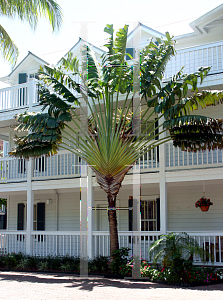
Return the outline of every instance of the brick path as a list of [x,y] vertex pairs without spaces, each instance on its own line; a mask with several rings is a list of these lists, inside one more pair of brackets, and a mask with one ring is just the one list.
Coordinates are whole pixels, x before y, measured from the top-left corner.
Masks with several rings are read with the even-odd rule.
[[200,299],[205,300],[223,300],[223,284],[218,284],[210,286],[187,288],[179,288],[153,283],[111,279],[95,278],[81,279],[77,277],[58,274],[45,274],[21,272],[0,272],[0,299],[14,299],[18,300],[23,299],[41,300],[58,299],[75,299],[108,300],[112,299],[123,300],[154,300],[171,300],[185,300],[189,299],[194,300]]

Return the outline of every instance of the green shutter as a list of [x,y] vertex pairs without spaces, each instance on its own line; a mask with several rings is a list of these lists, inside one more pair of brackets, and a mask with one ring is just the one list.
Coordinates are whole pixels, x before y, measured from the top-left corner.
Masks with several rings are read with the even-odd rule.
[[19,203],[18,205],[17,220],[17,230],[24,230],[24,205],[23,203]]
[[[133,59],[134,57],[134,48],[126,48],[126,53],[130,54],[132,57]],[[132,60],[131,59],[127,54],[126,56],[126,61],[128,60]]]
[[133,229],[133,210],[132,212],[133,204],[133,200],[131,196],[130,196],[128,201],[129,213],[129,231],[132,231]]
[[37,230],[40,231],[44,231],[45,229],[45,203],[37,203]]
[[160,198],[158,198],[156,199],[157,211],[157,231],[160,231]]
[[[155,135],[157,135],[159,133],[159,129],[156,127],[160,126],[159,125],[157,118],[156,117],[155,128],[157,128],[155,131]],[[157,146],[157,162],[159,162],[159,146]],[[158,140],[159,139],[159,135],[155,137],[155,140]]]
[[27,81],[27,73],[21,73],[20,72],[19,77],[18,83],[21,84],[28,82]]

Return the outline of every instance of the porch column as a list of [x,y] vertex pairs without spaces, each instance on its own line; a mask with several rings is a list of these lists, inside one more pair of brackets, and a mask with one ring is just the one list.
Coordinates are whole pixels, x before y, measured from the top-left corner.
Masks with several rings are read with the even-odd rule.
[[28,101],[29,107],[29,111],[32,111],[33,104],[34,102],[35,104],[37,95],[36,90],[36,80],[37,79],[33,78],[29,80],[29,97],[28,99],[29,103]]
[[32,255],[32,238],[31,233],[33,229],[33,213],[34,197],[34,193],[32,190],[32,178],[33,172],[34,160],[31,158],[29,158],[27,172],[27,219],[26,238],[26,254]]
[[93,258],[93,217],[93,209],[92,211],[93,203],[93,187],[92,176],[93,172],[91,168],[89,167],[88,167],[87,186],[87,250],[88,258],[91,259]]
[[[165,144],[161,144],[159,147],[159,172],[160,178],[159,182],[160,196],[160,230],[162,234],[166,234],[167,230],[167,191],[166,176],[165,172],[166,168],[166,157],[165,148],[166,150]],[[167,134],[165,133],[164,133],[160,135],[160,139],[164,137]],[[163,122],[163,118],[161,118],[161,122]],[[163,128],[159,129],[162,130],[162,129]]]

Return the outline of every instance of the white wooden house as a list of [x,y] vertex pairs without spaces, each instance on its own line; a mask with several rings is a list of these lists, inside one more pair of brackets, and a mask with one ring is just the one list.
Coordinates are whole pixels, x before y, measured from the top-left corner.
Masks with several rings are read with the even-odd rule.
[[[79,159],[67,151],[59,151],[57,155],[28,161],[8,157],[7,152],[13,145],[13,134],[14,116],[26,109],[30,111],[39,111],[37,88],[38,81],[36,76],[39,66],[47,63],[30,52],[22,62],[7,76],[0,79],[5,82],[10,83],[10,87],[0,90],[0,139],[4,141],[4,157],[0,159],[0,198],[7,198],[7,224],[5,229],[0,229],[0,249],[1,253],[21,251],[32,255],[46,255],[50,254],[65,255],[80,255],[80,169],[78,165]],[[141,200],[141,256],[148,259],[148,248],[157,237],[168,232],[187,232],[197,240],[201,246],[205,247],[214,257],[212,263],[223,265],[223,152],[219,150],[194,153],[185,152],[173,147],[172,142],[168,143],[142,157],[135,168],[140,170]],[[177,55],[168,62],[164,78],[165,82],[183,66],[186,73],[193,72],[201,66],[211,66],[211,71],[202,85],[202,89],[223,89],[223,4],[190,23],[194,32],[175,37],[176,42]],[[106,193],[97,186],[94,176],[89,176],[87,184],[88,188],[87,205],[95,209],[88,209],[88,240],[87,253],[89,257],[109,254],[109,240]],[[131,214],[131,196],[133,196],[133,170],[125,178],[117,200],[117,212],[120,246],[130,246],[132,237]],[[128,42],[128,51],[134,56],[134,46],[137,39],[142,47],[152,38],[161,37],[161,33],[140,23],[135,29],[129,33]],[[199,208],[195,208],[195,203],[203,194],[204,188],[206,197],[211,199],[213,203],[208,212],[202,212]],[[199,113],[223,119],[223,106],[217,106],[208,108]],[[78,57],[80,46],[84,41],[80,39],[71,50]],[[92,45],[97,57],[99,58],[104,51]],[[2,210],[0,214],[4,215],[6,211]],[[3,221],[0,225],[3,228]]]

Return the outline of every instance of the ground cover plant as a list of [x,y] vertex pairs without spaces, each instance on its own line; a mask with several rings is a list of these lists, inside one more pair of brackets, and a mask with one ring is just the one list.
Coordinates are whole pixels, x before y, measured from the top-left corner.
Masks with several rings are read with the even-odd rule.
[[[198,285],[211,284],[223,281],[223,270],[219,268],[203,266],[195,266],[188,264],[183,264],[183,268],[179,263],[179,270],[174,269],[174,268],[150,263],[144,259],[140,259],[140,269],[141,277],[152,281],[170,284],[189,285]],[[25,255],[21,253],[16,254],[13,253],[0,256],[0,270],[8,269],[34,271],[65,272],[79,274],[80,270],[80,257],[63,256],[54,256],[50,255],[46,257],[41,257]],[[130,248],[121,248],[114,253],[114,258],[111,262],[108,257],[100,256],[88,261],[88,270],[89,274],[94,274],[106,276],[132,277],[132,271],[135,262],[133,256],[129,259],[127,258]]]

